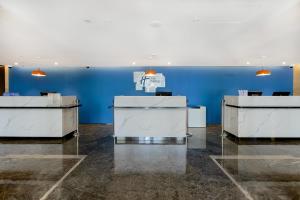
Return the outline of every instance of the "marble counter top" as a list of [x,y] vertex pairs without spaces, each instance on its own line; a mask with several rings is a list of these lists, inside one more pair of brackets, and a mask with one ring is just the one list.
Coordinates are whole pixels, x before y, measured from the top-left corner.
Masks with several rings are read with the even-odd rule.
[[116,96],[114,99],[114,107],[125,107],[129,108],[131,107],[135,108],[142,107],[147,107],[147,108],[151,107],[155,107],[159,108],[162,107],[166,108],[169,107],[171,108],[178,107],[182,108],[187,106],[186,96]]
[[245,107],[260,107],[258,108],[265,107],[275,107],[273,108],[280,107],[278,108],[283,107],[283,108],[290,107],[299,107],[300,109],[300,96],[226,96],[224,97],[225,103],[225,104],[230,106]]
[[0,99],[0,108],[71,108],[79,106],[76,101],[76,97],[74,96],[62,96],[56,99],[51,96],[1,96]]
[[81,107],[81,104],[75,104],[71,105],[57,106],[0,106],[0,109],[68,109],[72,108]]

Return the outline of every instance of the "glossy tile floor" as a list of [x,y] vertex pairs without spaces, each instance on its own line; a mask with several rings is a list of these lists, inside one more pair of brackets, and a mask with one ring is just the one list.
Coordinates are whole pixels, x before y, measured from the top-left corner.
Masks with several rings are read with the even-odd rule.
[[119,199],[141,200],[156,199],[173,200],[188,199],[192,200],[203,199],[300,199],[300,140],[238,140],[230,135],[221,137],[221,128],[217,126],[189,129],[193,136],[188,138],[187,144],[177,144],[173,141],[168,141],[161,144],[140,144],[131,141],[124,144],[115,144],[112,135],[112,127],[108,125],[80,125],[80,137],[69,136],[63,139],[0,139],[0,199],[37,199],[48,200],[58,199],[108,200]]

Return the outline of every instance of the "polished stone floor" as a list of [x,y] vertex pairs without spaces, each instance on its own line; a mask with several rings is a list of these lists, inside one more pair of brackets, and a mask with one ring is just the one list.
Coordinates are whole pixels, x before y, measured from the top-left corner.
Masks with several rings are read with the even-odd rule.
[[165,200],[232,199],[300,199],[300,140],[276,140],[272,139],[248,140],[239,140],[229,135],[221,137],[221,128],[217,126],[211,126],[207,128],[196,128],[188,130],[192,135],[186,143],[171,141],[166,141],[154,144],[145,142],[142,144],[132,141],[116,144],[112,136],[113,132],[112,125],[80,125],[80,137],[69,136],[63,139],[0,139],[0,199],[24,199],[59,200],[63,199],[102,200],[140,200],[161,199]]

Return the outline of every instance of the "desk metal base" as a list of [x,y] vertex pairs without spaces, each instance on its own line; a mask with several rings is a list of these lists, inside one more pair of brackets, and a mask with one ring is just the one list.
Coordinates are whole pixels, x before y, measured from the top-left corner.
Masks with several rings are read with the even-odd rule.
[[187,140],[187,137],[114,137],[115,143],[116,144],[186,144]]

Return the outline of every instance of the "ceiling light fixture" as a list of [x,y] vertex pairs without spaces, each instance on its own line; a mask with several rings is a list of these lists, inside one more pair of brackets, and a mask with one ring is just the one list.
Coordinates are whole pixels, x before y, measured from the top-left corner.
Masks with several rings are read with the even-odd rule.
[[263,69],[264,65],[264,60],[266,57],[267,56],[262,56],[262,69],[257,71],[256,72],[256,76],[267,76],[271,75],[271,71],[269,70]]
[[32,74],[32,76],[42,77],[46,76],[46,73],[42,71],[38,68],[39,69],[33,70],[31,74]]
[[153,20],[150,24],[150,26],[154,28],[158,28],[161,27],[162,23],[161,22],[157,20]]
[[259,70],[256,72],[256,76],[267,76],[271,75],[271,71],[270,70],[262,69],[263,70]]
[[91,23],[92,21],[89,19],[84,19],[83,22],[87,23]]
[[150,69],[145,72],[145,76],[152,76],[156,75],[156,71],[152,69]]
[[17,66],[19,63],[18,62],[14,62],[14,66]]

